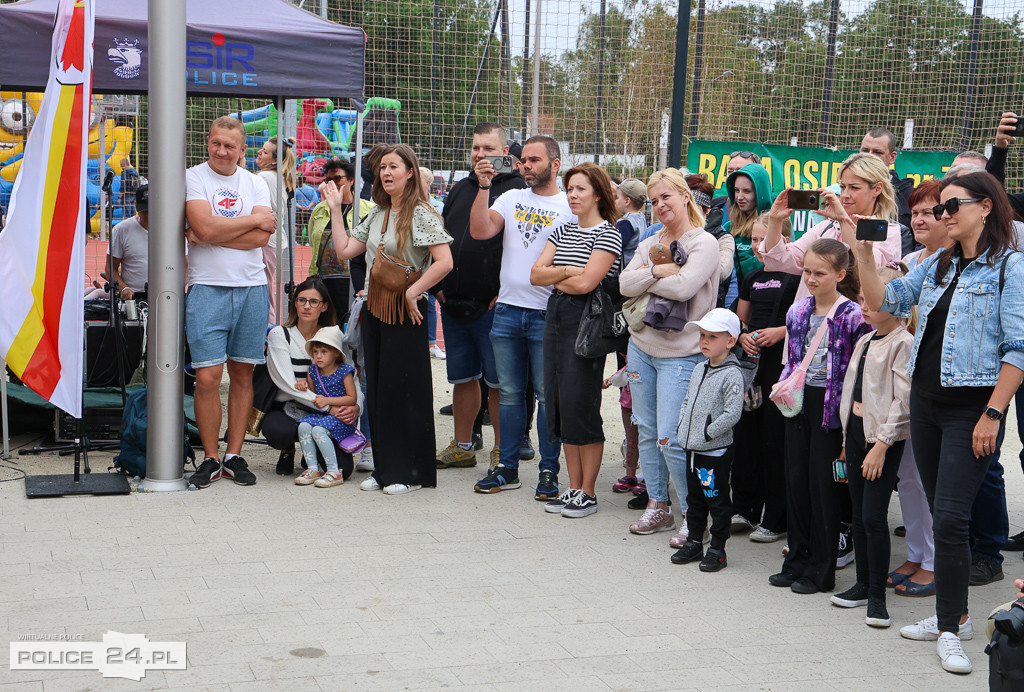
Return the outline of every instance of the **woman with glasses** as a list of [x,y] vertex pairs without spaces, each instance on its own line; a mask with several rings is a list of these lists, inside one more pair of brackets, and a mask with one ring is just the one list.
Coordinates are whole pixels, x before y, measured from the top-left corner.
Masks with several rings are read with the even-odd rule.
[[[971,508],[1002,435],[1004,412],[1024,377],[1024,278],[1024,255],[1016,252],[1010,204],[1000,183],[987,172],[973,172],[942,182],[934,216],[943,221],[953,245],[921,261],[909,274],[884,286],[878,277],[871,242],[857,241],[856,247],[865,306],[906,317],[916,304],[920,314],[908,368],[911,378],[910,423],[915,458],[932,512],[935,552],[936,615],[901,629],[901,636],[912,640],[936,641],[943,669],[958,673],[971,673],[971,663],[959,641],[974,634],[967,607],[971,555],[969,529]],[[855,221],[843,219],[847,230],[852,231]]]
[[[268,371],[278,390],[274,407],[264,417],[261,431],[269,446],[281,451],[276,469],[277,475],[291,475],[294,471],[295,446],[298,439],[298,420],[313,411],[332,413],[344,422],[354,424],[358,416],[358,407],[332,406],[319,410],[312,404],[316,394],[311,390],[301,390],[296,387],[296,382],[305,381],[311,361],[306,350],[306,343],[322,327],[338,325],[336,315],[323,282],[318,277],[310,277],[295,287],[286,323],[272,328],[267,337],[266,358]],[[343,477],[347,479],[353,471],[353,458],[336,446],[335,450]],[[306,464],[313,468],[319,461],[306,459]]]

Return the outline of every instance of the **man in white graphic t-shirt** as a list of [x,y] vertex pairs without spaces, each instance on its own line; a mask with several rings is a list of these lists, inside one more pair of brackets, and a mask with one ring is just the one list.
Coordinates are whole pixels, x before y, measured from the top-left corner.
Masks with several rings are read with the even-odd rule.
[[479,189],[471,211],[470,232],[474,239],[482,240],[493,237],[504,231],[499,291],[490,335],[496,363],[499,388],[500,463],[473,487],[479,493],[494,493],[522,486],[518,476],[520,444],[526,428],[525,384],[529,370],[538,402],[537,427],[541,457],[535,499],[545,501],[557,498],[560,444],[549,442],[546,420],[543,369],[543,336],[547,302],[552,288],[531,285],[530,272],[553,230],[574,219],[565,194],[557,188],[557,176],[560,166],[560,151],[557,142],[549,136],[533,136],[523,145],[521,169],[527,188],[507,191],[488,209],[487,205],[494,167],[486,157],[477,162],[474,170],[479,182]]
[[[208,139],[208,161],[186,171],[186,236],[190,243],[189,286],[185,309],[186,331],[196,378],[195,407],[197,422],[204,451],[204,460],[189,480],[200,489],[225,475],[241,485],[255,485],[256,478],[240,455],[253,398],[252,375],[254,366],[264,362],[264,346],[269,310],[269,299],[262,253],[277,225],[266,183],[237,165],[247,136],[241,122],[228,116],[213,121]],[[222,462],[219,455],[221,408],[219,390],[225,362],[229,373],[227,448]]]

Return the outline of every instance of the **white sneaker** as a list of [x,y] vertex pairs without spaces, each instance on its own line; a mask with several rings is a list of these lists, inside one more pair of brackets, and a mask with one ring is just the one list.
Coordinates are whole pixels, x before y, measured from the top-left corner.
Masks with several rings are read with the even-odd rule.
[[372,491],[381,490],[382,487],[376,479],[372,475],[360,483],[360,490],[367,491]]
[[949,672],[964,674],[972,673],[972,665],[962,646],[961,639],[953,633],[945,632],[938,637],[937,652],[941,660],[942,668]]
[[412,492],[421,489],[422,485],[408,485],[399,483],[395,483],[384,487],[383,493],[389,495],[397,495]]
[[753,530],[755,527],[754,523],[739,514],[732,515],[730,529],[733,532],[744,530]]
[[365,447],[361,452],[358,460],[355,465],[355,470],[362,472],[371,472],[375,470],[372,447]]
[[758,525],[749,535],[749,539],[754,542],[768,543],[780,540],[785,534],[785,532],[774,532]]
[[429,352],[431,357],[442,360],[446,360],[446,353],[436,343],[431,345],[430,344]]
[[[904,626],[900,631],[901,636],[907,639],[919,641],[936,641],[939,637],[939,633],[937,623],[937,616],[934,615],[912,625]],[[973,626],[970,616],[967,621],[959,626],[959,638],[962,640],[969,640],[973,638]]]

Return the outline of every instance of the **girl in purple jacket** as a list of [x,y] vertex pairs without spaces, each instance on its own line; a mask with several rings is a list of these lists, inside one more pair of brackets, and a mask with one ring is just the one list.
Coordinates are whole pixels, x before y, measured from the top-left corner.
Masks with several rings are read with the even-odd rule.
[[[811,295],[795,303],[787,313],[787,363],[779,381],[785,380],[802,363],[807,348],[822,324],[827,321],[827,331],[817,348],[806,373],[803,410],[794,417],[787,419],[785,437],[788,541],[789,549],[781,572],[770,576],[769,581],[773,586],[788,587],[795,593],[810,594],[834,590],[838,546],[840,495],[846,491],[833,477],[833,461],[841,457],[843,440],[839,411],[843,381],[855,343],[871,329],[865,324],[858,302],[859,284],[850,259],[850,252],[842,242],[832,239],[819,239],[812,244],[804,257],[803,280]],[[836,301],[841,301],[831,319],[827,316]]]

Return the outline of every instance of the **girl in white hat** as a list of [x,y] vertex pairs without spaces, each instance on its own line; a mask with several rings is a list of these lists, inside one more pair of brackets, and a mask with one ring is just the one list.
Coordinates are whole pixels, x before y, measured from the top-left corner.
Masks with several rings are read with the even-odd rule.
[[[352,366],[346,363],[342,350],[342,334],[338,326],[322,327],[305,346],[313,362],[309,367],[307,380],[296,382],[296,389],[314,391],[317,395],[312,403],[319,408],[334,406],[351,406],[356,404],[356,392]],[[298,430],[299,441],[309,467],[294,480],[297,485],[315,485],[319,487],[332,487],[344,483],[331,437],[341,444],[348,438],[358,433],[355,428],[332,415],[319,413],[306,415],[299,421]],[[318,464],[307,460],[316,460],[317,448],[325,462],[328,471],[321,475]]]

